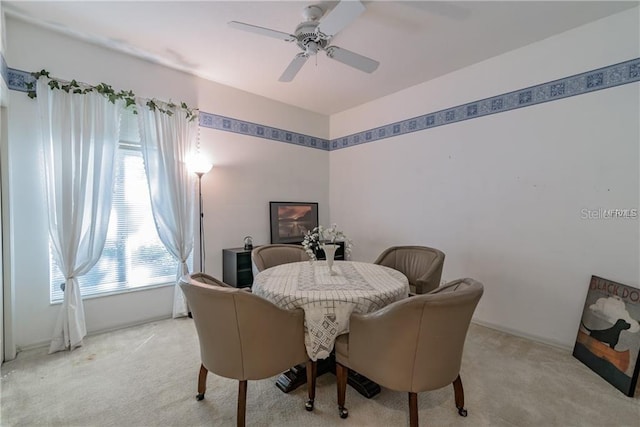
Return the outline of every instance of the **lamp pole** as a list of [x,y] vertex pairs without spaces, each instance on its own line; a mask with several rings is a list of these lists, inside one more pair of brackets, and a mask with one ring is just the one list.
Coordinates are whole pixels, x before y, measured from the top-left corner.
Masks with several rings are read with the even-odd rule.
[[204,273],[206,256],[205,258],[204,226],[203,221],[204,217],[203,208],[202,183],[202,177],[211,170],[213,165],[201,157],[197,157],[193,161],[190,166],[193,173],[197,175],[198,179],[199,219],[199,267],[199,271]]
[[199,171],[195,172],[198,177],[198,184],[199,206],[199,245],[200,243],[199,252],[199,262],[200,272],[204,272],[204,239],[203,216],[203,203],[202,192],[201,179],[205,172]]
[[[204,237],[203,216],[204,218],[203,209],[202,184],[201,181],[203,175],[210,171],[213,165],[200,156],[199,149],[198,153],[188,162],[188,166],[192,172],[196,174],[198,178],[199,217],[199,242],[200,246],[199,253],[199,264],[200,272],[204,273],[205,265],[205,246]],[[191,311],[188,309],[188,317],[192,317]]]

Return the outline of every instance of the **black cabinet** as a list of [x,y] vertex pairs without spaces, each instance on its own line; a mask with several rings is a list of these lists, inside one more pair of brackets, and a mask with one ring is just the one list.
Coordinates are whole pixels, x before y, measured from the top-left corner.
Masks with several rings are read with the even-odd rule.
[[223,282],[229,285],[240,288],[252,286],[253,281],[253,277],[251,255],[251,250],[246,250],[243,248],[230,248],[226,249],[223,249]]

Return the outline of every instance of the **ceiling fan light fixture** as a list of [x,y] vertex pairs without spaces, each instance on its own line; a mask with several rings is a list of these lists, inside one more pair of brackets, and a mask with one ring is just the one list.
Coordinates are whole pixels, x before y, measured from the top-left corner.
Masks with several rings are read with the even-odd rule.
[[322,8],[320,6],[316,5],[309,5],[303,9],[302,15],[305,20],[310,21],[317,21],[323,16],[324,12]]
[[316,55],[319,49],[318,43],[312,41],[308,43],[306,47],[306,52],[310,55]]
[[330,11],[326,15],[322,7],[318,5],[311,5],[304,8],[302,14],[306,20],[298,25],[292,35],[282,32],[266,28],[234,21],[228,22],[231,27],[283,40],[289,42],[294,41],[302,51],[296,55],[280,77],[279,82],[291,82],[310,56],[316,55],[318,51],[324,50],[328,57],[349,66],[364,72],[371,73],[377,69],[379,63],[372,59],[348,50],[329,45],[332,38],[357,18],[365,9],[364,5],[358,0],[342,0]]

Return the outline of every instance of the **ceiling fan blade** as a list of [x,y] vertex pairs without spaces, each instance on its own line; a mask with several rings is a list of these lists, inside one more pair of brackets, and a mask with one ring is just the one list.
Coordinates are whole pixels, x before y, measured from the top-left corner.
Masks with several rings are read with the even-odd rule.
[[280,82],[288,82],[292,81],[294,77],[295,77],[302,67],[307,61],[308,57],[305,53],[298,53],[294,58],[285,70],[279,79]]
[[361,2],[357,0],[344,0],[339,2],[331,12],[320,21],[316,31],[328,37],[334,36],[358,17],[365,9]]
[[228,25],[234,28],[246,31],[251,32],[270,37],[286,41],[291,41],[295,40],[295,36],[290,34],[266,28],[249,24],[244,23],[235,21],[229,21]]
[[328,57],[359,70],[369,73],[371,73],[377,69],[379,65],[379,62],[348,50],[335,46],[331,46],[325,49]]

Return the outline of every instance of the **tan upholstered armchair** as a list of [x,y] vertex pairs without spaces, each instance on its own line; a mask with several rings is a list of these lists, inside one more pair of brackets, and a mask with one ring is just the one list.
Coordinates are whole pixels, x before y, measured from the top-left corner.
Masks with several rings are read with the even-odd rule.
[[[230,288],[234,288],[234,287],[217,279],[210,275],[202,272],[198,272],[190,275],[190,279],[203,284],[214,286],[220,286]],[[241,288],[244,289],[249,289],[247,288]]]
[[464,393],[459,373],[461,365],[464,342],[472,316],[483,292],[483,284],[472,279],[460,279],[452,282],[428,294],[419,295],[396,302],[376,312],[365,315],[353,314],[350,318],[350,333],[339,336],[335,346],[339,414],[343,419],[349,415],[344,405],[348,368],[352,369],[384,387],[394,390],[408,392],[409,401],[410,423],[412,427],[418,427],[417,393],[441,388],[453,382],[456,406],[461,417],[468,414],[464,406]]
[[418,294],[424,294],[438,287],[440,283],[445,255],[443,252],[437,249],[421,246],[395,246],[387,249],[380,255],[374,263],[395,269],[403,273],[408,278],[411,292]]
[[180,283],[192,313],[200,344],[201,364],[198,383],[197,401],[204,399],[208,370],[223,377],[239,380],[239,387],[237,409],[237,426],[245,426],[247,381],[272,377],[298,364],[307,363],[307,382],[309,399],[306,403],[307,410],[312,410],[315,396],[315,384],[316,362],[309,361],[304,343],[304,310],[285,310],[260,297],[237,288],[227,286],[223,283],[209,276],[206,284],[198,281],[189,276],[184,276]]
[[251,253],[254,272],[256,274],[268,268],[279,265],[288,263],[304,261],[309,261],[310,258],[303,247],[299,245],[289,244],[271,244],[261,246],[253,249],[252,254]]

